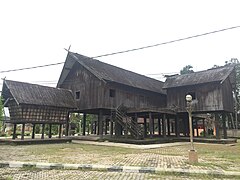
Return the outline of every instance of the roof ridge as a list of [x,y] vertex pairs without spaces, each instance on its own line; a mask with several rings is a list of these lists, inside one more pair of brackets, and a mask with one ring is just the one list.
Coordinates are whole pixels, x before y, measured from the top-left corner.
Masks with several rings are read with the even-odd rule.
[[132,73],[136,75],[137,75],[150,79],[160,82],[165,83],[162,81],[158,80],[154,78],[149,77],[145,75],[143,75],[139,73],[134,72],[130,70],[125,69],[111,64],[104,62],[94,58],[90,57],[77,53],[71,52],[80,56],[84,56],[83,57],[92,61],[98,61],[96,62],[101,63],[105,65],[114,67],[115,68],[120,69],[127,72]]

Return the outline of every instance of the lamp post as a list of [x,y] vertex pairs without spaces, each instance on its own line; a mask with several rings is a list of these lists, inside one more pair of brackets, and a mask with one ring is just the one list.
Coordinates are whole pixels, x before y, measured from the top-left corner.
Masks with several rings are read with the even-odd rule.
[[192,120],[192,96],[188,94],[187,96],[186,94],[187,107],[187,109],[186,107],[188,113],[189,119],[189,124],[190,138],[190,142],[191,148],[189,152],[189,163],[194,163],[198,162],[198,160],[197,151],[195,151],[193,143],[193,135]]

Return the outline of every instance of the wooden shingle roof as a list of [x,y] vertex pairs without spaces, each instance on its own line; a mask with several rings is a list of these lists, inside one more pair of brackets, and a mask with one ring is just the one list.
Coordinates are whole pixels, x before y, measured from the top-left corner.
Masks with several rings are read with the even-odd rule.
[[77,62],[79,63],[93,74],[98,78],[106,82],[113,82],[133,87],[146,90],[163,94],[166,94],[164,90],[162,88],[164,83],[160,81],[129,71],[109,64],[90,58],[76,53],[69,52],[61,75],[58,83],[58,87],[62,84],[76,61]]
[[36,105],[45,106],[57,107],[70,108],[74,108],[76,107],[74,99],[72,94],[70,90],[61,89],[50,87],[22,82],[8,80],[4,80],[2,91],[2,95],[5,100],[7,100],[7,98],[13,98],[19,105],[22,104]]
[[225,66],[197,72],[193,73],[186,74],[182,75],[177,75],[170,77],[168,77],[164,84],[163,88],[165,89],[183,86],[187,86],[191,85],[202,84],[212,82],[217,82],[221,83],[222,82],[231,74],[234,69],[234,65],[227,65],[229,66]]

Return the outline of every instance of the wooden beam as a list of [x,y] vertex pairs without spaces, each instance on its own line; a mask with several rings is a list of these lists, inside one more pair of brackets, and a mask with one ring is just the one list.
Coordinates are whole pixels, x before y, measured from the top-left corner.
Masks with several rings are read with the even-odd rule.
[[[197,136],[198,138],[199,136],[198,123],[198,119],[195,119],[195,124]],[[193,127],[193,135],[194,137],[194,132],[195,132]]]
[[162,122],[163,134],[163,138],[166,138],[166,114],[163,114]]
[[158,134],[160,137],[161,133],[161,116],[159,112],[158,117]]
[[52,124],[49,124],[49,132],[48,137],[51,138],[52,136]]
[[33,124],[32,131],[32,139],[36,138],[35,137],[35,128],[36,124]]
[[153,121],[152,114],[153,113],[149,112],[149,126],[150,134],[150,138],[153,138]]
[[179,124],[179,117],[177,114],[175,117],[175,133],[176,137],[180,137],[180,130],[179,127],[180,129]]
[[219,122],[219,117],[218,113],[215,113],[215,127],[216,135],[216,139],[220,139],[220,130],[219,127],[220,129]]
[[109,122],[106,118],[105,120],[105,130],[104,128],[105,132],[105,135],[109,134],[107,132],[109,125],[108,126]]
[[98,116],[99,130],[99,134],[102,139],[103,136],[103,114],[102,110],[100,110]]
[[170,136],[170,119],[168,115],[167,117],[167,126],[168,136]]
[[13,134],[12,139],[15,139],[16,137],[16,132],[17,124],[14,124],[13,130]]
[[82,135],[85,136],[86,130],[86,113],[83,113],[83,130]]
[[42,124],[42,132],[41,139],[44,139],[44,134],[45,128],[45,124]]
[[227,139],[227,135],[226,122],[226,113],[223,112],[222,114],[222,118],[223,122],[222,120],[223,126],[223,135],[224,139]]
[[23,123],[22,126],[21,139],[22,140],[24,140],[25,128],[25,123]]
[[110,123],[110,135],[112,138],[113,134],[113,122],[111,118]]
[[206,130],[205,119],[202,119],[203,123],[204,136],[205,138],[206,136]]
[[148,118],[144,117],[144,138],[148,137],[147,136],[147,119]]
[[59,138],[61,138],[62,134],[62,124],[59,124]]

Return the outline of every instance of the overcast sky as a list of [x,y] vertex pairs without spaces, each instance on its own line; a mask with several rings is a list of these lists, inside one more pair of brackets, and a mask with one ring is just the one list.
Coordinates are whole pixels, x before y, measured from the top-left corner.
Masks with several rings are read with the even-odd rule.
[[[88,56],[92,57],[100,55],[164,42],[217,30],[240,25],[240,1],[236,0],[165,0],[100,0],[38,0],[0,0],[0,71],[48,64],[60,62],[64,62],[67,54],[64,48],[68,48],[71,44],[71,51]],[[240,59],[240,28],[235,29],[205,36],[134,52],[99,58],[98,60],[145,75],[156,74],[150,76],[155,78],[162,79],[162,74],[177,73],[186,65],[192,65],[195,71],[211,68],[214,64],[221,65],[228,60],[232,58],[236,58]],[[0,79],[5,77],[7,79],[55,86],[61,72],[63,65],[8,73],[0,73]]]

